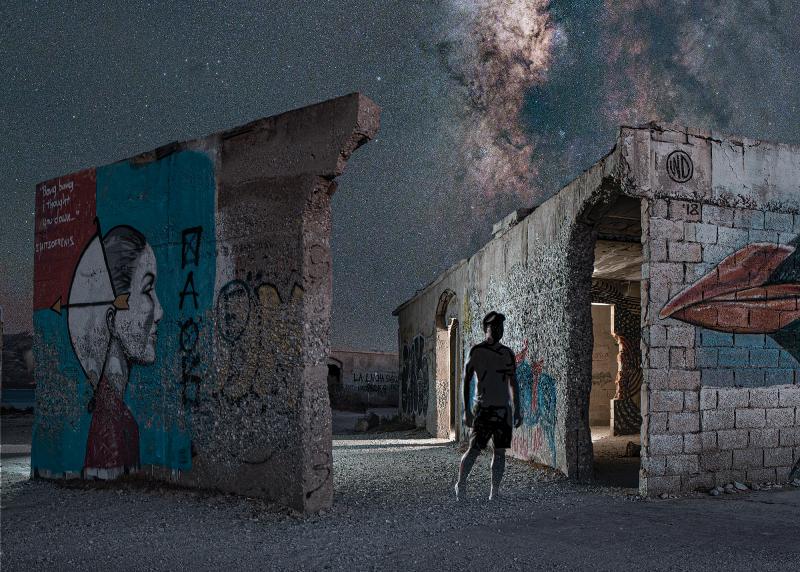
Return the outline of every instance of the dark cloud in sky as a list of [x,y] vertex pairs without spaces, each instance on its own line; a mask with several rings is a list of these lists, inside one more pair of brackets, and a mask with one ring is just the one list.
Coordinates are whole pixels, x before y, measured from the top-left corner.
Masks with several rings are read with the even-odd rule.
[[34,185],[39,181],[92,165],[102,165],[175,140],[188,139],[352,91],[364,92],[384,108],[380,136],[353,155],[334,200],[334,344],[388,350],[396,345],[396,323],[390,311],[458,259],[468,256],[488,238],[492,223],[514,208],[539,203],[609,150],[618,123],[636,124],[659,118],[763,138],[800,143],[795,121],[800,95],[794,84],[800,75],[800,16],[791,2],[702,2],[645,0],[558,2],[533,0],[316,0],[309,2],[258,2],[139,4],[2,3],[0,13],[7,30],[0,38],[0,56],[7,66],[5,89],[0,94],[0,122],[7,130],[0,142],[0,171],[5,175],[0,233],[0,297],[11,330],[29,328]]

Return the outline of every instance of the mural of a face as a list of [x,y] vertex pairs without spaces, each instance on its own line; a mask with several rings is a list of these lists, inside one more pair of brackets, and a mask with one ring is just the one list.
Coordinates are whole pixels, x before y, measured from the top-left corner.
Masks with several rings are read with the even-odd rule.
[[128,303],[128,310],[117,310],[109,328],[113,336],[118,338],[125,354],[130,362],[144,365],[154,363],[158,324],[163,316],[163,311],[155,290],[157,275],[156,258],[150,245],[146,244],[138,259],[130,280]]

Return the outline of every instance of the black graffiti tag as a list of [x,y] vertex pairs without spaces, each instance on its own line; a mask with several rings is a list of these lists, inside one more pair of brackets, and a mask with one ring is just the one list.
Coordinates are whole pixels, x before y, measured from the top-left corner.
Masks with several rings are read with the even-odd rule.
[[[196,401],[202,377],[201,366],[201,359],[197,351],[201,330],[200,320],[196,320],[196,316],[189,316],[180,323],[179,341],[181,353],[181,374],[182,396],[184,404]],[[182,270],[189,266],[199,266],[200,258],[200,244],[202,232],[202,227],[192,227],[182,231]],[[189,271],[186,277],[183,289],[179,294],[179,310],[184,310],[184,299],[188,296],[192,298],[194,309],[198,310],[198,298],[199,294],[195,286],[193,271]]]

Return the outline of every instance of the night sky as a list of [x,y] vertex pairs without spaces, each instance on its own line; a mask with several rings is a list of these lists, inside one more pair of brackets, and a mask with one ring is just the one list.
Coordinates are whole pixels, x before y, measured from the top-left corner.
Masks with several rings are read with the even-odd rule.
[[144,3],[34,2],[2,2],[0,47],[5,79],[0,98],[0,170],[4,177],[0,226],[0,304],[5,307],[6,332],[30,329],[35,183],[85,167],[106,164],[175,140],[186,140],[354,91],[365,93],[383,108],[379,137],[353,154],[333,202],[334,346],[396,350],[396,321],[390,311],[455,262],[470,255],[490,237],[491,224],[515,208],[536,205],[611,149],[617,125],[660,119],[755,137],[799,143],[800,13],[788,2],[690,2],[649,0],[560,2],[525,0],[334,0],[205,3],[197,2]]

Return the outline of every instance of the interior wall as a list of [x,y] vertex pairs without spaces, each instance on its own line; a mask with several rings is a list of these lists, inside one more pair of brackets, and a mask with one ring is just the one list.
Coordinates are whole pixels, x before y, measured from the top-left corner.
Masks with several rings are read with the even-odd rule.
[[613,335],[613,306],[605,304],[592,304],[592,313],[593,334],[594,342],[592,356],[592,387],[590,396],[589,415],[590,426],[609,426],[611,415],[610,411],[611,401],[616,393],[616,379],[618,371],[618,360],[619,346]]

